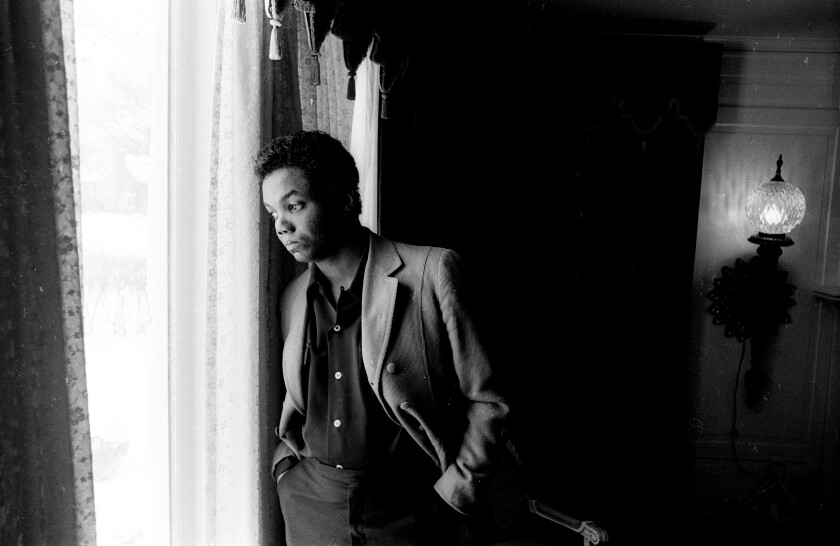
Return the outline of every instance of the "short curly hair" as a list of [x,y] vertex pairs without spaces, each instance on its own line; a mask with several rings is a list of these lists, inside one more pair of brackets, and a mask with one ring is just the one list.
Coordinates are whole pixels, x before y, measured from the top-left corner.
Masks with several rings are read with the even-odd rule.
[[352,156],[337,139],[322,131],[300,131],[276,138],[262,148],[255,159],[254,171],[261,183],[270,173],[282,168],[296,167],[302,170],[316,193],[325,197],[339,199],[344,195],[351,194],[355,199],[351,214],[357,215],[361,214],[361,202],[359,190],[359,173]]

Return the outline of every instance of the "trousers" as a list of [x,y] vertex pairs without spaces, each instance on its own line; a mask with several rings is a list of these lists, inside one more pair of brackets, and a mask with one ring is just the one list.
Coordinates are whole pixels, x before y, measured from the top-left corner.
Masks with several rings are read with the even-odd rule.
[[443,546],[457,544],[459,521],[458,513],[446,504],[433,489],[434,480],[430,481],[424,472],[414,472],[408,468],[386,468],[380,471],[367,471],[340,469],[319,462],[313,458],[304,458],[283,475],[276,485],[284,523],[287,546],[419,546],[426,545]]

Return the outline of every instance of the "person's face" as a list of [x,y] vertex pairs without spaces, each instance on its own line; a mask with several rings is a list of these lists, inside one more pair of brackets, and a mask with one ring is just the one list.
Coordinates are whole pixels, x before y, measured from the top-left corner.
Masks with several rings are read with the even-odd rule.
[[310,183],[301,169],[295,167],[278,169],[266,176],[262,184],[264,206],[273,219],[275,231],[280,241],[298,262],[318,262],[334,255],[342,240],[340,236],[340,212],[311,191]]

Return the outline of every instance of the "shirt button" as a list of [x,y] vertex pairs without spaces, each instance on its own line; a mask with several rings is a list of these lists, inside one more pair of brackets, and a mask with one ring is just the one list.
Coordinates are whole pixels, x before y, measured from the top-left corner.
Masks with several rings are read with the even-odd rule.
[[334,375],[335,378],[337,379],[341,379],[342,375],[342,373],[340,372],[336,372]]
[[392,362],[391,362],[387,364],[386,369],[387,372],[393,374],[396,372],[396,365]]
[[336,332],[339,332],[341,330],[341,326],[337,324],[333,326],[333,330]]
[[335,428],[336,427],[337,428],[341,426],[341,421],[337,419],[336,419],[333,424]]

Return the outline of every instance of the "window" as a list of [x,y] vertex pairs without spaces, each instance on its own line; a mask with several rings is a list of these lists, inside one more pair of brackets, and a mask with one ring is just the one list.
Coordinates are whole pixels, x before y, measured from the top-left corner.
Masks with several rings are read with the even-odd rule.
[[196,501],[203,486],[203,377],[204,284],[206,272],[207,193],[216,5],[196,0],[148,0],[141,5],[125,0],[75,0],[74,9],[80,137],[82,283],[98,545],[154,545],[202,543],[203,507]]
[[[256,295],[259,282],[232,283],[233,290],[222,291],[208,274],[210,174],[235,165],[221,177],[228,183],[241,183],[251,175],[250,160],[261,136],[259,122],[249,117],[246,124],[237,116],[261,101],[264,54],[258,50],[260,34],[229,20],[228,4],[195,0],[149,0],[139,5],[122,0],[75,0],[75,15],[81,160],[81,223],[83,286],[98,544],[178,545],[217,542],[243,543],[239,538],[274,533],[261,526],[262,508],[272,500],[261,492],[263,434],[270,434],[266,414],[254,414],[262,388],[243,367],[215,368],[206,357],[218,339],[207,333],[208,304],[220,292],[237,299],[247,285]],[[374,128],[378,122],[378,78],[364,78],[360,69],[356,109],[367,130],[354,141],[365,180],[376,180]],[[248,338],[248,351],[261,352],[257,335],[260,324],[249,324],[247,335],[235,334],[237,342]],[[266,26],[262,10],[249,7],[248,24]],[[235,411],[218,411],[233,391],[245,403],[230,402]],[[232,120],[245,125],[232,138],[225,123]],[[221,368],[236,378],[218,389]],[[232,81],[251,87],[233,93],[223,85]],[[215,217],[213,234],[224,233],[227,224]],[[220,90],[217,119],[213,119],[214,91]],[[253,215],[259,215],[259,200],[252,195],[242,203],[253,201]],[[217,256],[215,263],[235,264],[238,258]],[[252,245],[267,233],[248,231]],[[217,141],[218,158],[211,158],[211,142]],[[253,459],[242,465],[238,450]],[[257,367],[258,359],[248,352],[247,361]],[[370,225],[376,226],[375,215],[369,214]],[[246,354],[231,346],[237,357]]]
[[79,108],[82,274],[84,323],[98,545],[160,545],[169,542],[169,410],[167,340],[167,218],[164,133],[166,120],[160,109],[166,95],[166,26],[160,27],[167,3],[153,0],[141,9],[126,0],[76,0],[74,7]]

